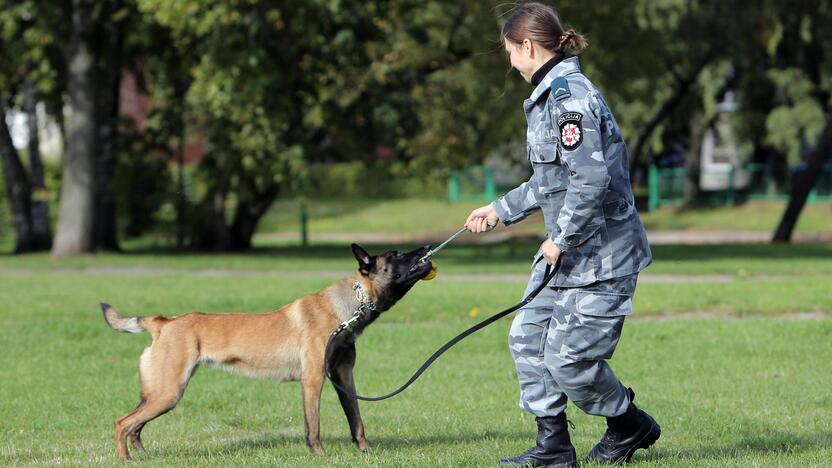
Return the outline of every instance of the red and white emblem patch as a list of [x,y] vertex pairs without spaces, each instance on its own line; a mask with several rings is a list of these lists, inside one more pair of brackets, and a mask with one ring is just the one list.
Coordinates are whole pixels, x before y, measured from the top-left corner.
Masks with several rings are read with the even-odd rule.
[[570,148],[578,144],[581,138],[581,132],[580,128],[576,124],[568,123],[561,128],[561,133],[563,145]]
[[582,118],[582,114],[575,112],[564,112],[558,119],[558,124],[560,132],[561,142],[562,147],[567,150],[573,150],[580,146],[583,139],[581,122]]

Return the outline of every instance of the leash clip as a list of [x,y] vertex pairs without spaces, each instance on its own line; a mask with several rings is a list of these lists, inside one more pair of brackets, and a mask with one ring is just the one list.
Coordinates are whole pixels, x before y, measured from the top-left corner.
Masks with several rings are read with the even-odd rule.
[[435,250],[431,249],[431,250],[418,260],[419,265],[420,264],[423,263],[431,258],[436,252]]
[[364,316],[363,312],[359,311],[355,311],[352,318],[345,322],[343,322],[339,328],[343,327],[342,330],[348,330],[352,331],[353,324],[354,324]]

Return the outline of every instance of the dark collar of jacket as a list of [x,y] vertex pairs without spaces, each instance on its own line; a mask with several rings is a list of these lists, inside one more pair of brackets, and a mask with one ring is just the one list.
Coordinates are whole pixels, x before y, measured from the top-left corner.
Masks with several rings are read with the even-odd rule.
[[531,84],[536,87],[554,66],[561,62],[565,57],[564,53],[561,51],[557,51],[553,57],[551,58],[538,69],[533,75],[531,79]]
[[554,79],[560,76],[564,76],[575,73],[579,73],[581,71],[578,57],[570,57],[559,62],[554,65],[536,87],[530,97],[531,102],[535,102],[548,91],[551,84]]

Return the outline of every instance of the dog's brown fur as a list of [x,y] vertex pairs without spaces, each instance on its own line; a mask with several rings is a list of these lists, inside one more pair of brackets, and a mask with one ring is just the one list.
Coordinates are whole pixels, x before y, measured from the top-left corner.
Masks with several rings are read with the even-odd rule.
[[[146,331],[152,335],[152,343],[140,357],[141,401],[135,409],[118,419],[115,424],[117,454],[123,460],[131,460],[127,445],[128,438],[136,450],[143,451],[141,432],[146,423],[174,408],[198,365],[204,363],[249,376],[285,380],[300,380],[303,394],[306,440],[313,453],[324,453],[319,436],[319,412],[321,391],[325,379],[324,354],[328,337],[340,323],[351,318],[359,304],[352,286],[357,280],[376,305],[376,311],[358,324],[358,333],[402,297],[415,283],[430,271],[430,261],[417,266],[418,259],[428,251],[428,246],[408,253],[388,252],[379,256],[371,256],[354,244],[353,251],[359,262],[359,269],[354,278],[340,281],[318,292],[304,296],[271,313],[257,314],[218,314],[190,313],[177,317],[123,317],[111,306],[102,304],[105,321],[116,330],[134,333]],[[332,377],[352,394],[336,389],[351,430],[353,440],[362,451],[369,449],[357,403],[352,371],[355,361],[355,335],[343,334],[338,339],[330,360]]]

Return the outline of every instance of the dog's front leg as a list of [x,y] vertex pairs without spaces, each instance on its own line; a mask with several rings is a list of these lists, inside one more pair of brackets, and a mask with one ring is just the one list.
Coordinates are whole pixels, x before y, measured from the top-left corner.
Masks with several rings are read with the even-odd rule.
[[338,354],[334,357],[332,377],[337,380],[338,385],[344,387],[348,392],[343,391],[336,386],[335,388],[341,404],[349,424],[353,441],[361,451],[365,451],[369,450],[369,445],[365,436],[363,423],[361,418],[357,399],[351,396],[356,394],[353,372],[356,356],[355,345],[353,344],[341,349]]
[[324,377],[322,370],[323,360],[321,357],[319,366],[315,369],[314,366],[305,366],[301,378],[304,407],[305,425],[306,441],[312,452],[317,455],[324,455],[324,450],[320,440],[320,400]]

